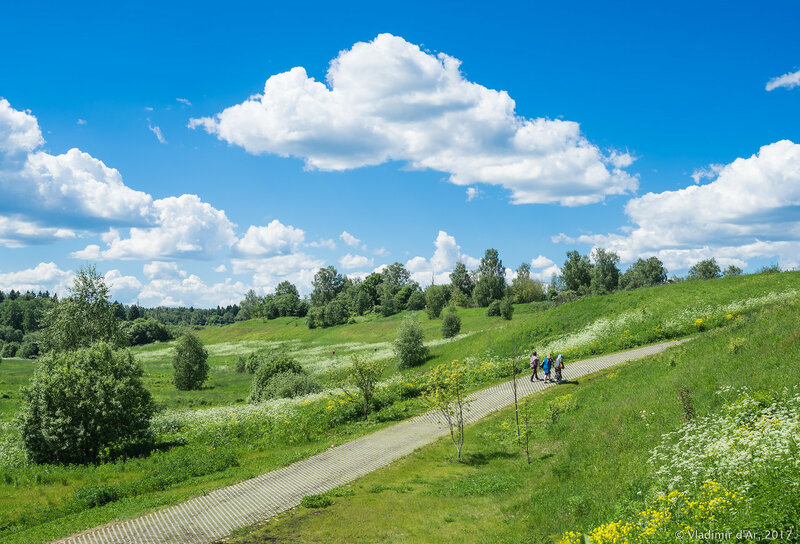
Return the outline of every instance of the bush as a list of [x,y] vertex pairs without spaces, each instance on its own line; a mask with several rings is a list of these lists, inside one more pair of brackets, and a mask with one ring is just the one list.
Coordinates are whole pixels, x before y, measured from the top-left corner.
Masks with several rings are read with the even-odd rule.
[[333,502],[329,496],[325,495],[317,494],[309,495],[303,497],[300,502],[301,506],[312,509],[324,508],[331,505]]
[[500,316],[500,304],[501,304],[499,300],[494,300],[496,301],[491,302],[488,307],[486,313],[487,316]]
[[101,455],[121,451],[130,444],[143,442],[150,439],[150,420],[154,412],[154,406],[149,392],[142,383],[142,368],[128,351],[114,351],[109,344],[100,343],[72,352],[54,353],[44,357],[36,368],[30,386],[22,389],[23,403],[18,419],[24,445],[31,460],[38,463],[84,463],[97,461]]
[[235,371],[238,373],[245,373],[247,369],[246,368],[246,361],[244,357],[245,356],[239,356],[236,361],[235,366]]
[[417,319],[413,316],[406,316],[401,323],[394,345],[395,353],[398,359],[398,368],[403,369],[408,368],[422,364],[428,358],[428,348],[423,344],[424,335],[421,327]]
[[15,357],[20,346],[20,343],[15,341],[5,343],[0,351],[0,356],[5,357]]
[[444,291],[441,286],[432,285],[427,288],[425,295],[427,315],[431,320],[439,317],[442,309],[446,303],[446,299]]
[[514,309],[511,297],[505,297],[499,305],[499,310],[500,314],[503,318],[507,320],[511,320],[513,315]]
[[32,332],[25,335],[24,339],[17,353],[18,357],[31,359],[40,355],[40,333],[36,332]]
[[461,319],[457,311],[455,306],[451,306],[444,316],[442,323],[442,334],[444,338],[450,338],[455,336],[460,332],[461,324]]
[[75,510],[79,511],[102,506],[108,503],[116,501],[122,497],[121,490],[117,485],[92,485],[79,488],[75,491],[72,501],[72,506]]
[[173,366],[174,370],[173,381],[178,390],[199,390],[207,378],[209,367],[207,360],[208,353],[198,336],[193,332],[189,331],[181,336],[176,343],[173,358]]
[[262,400],[282,398],[292,398],[322,391],[322,386],[315,378],[305,373],[298,373],[291,371],[286,371],[274,375],[268,382],[266,387],[261,390],[261,397],[257,400]]
[[464,292],[457,288],[454,288],[451,294],[450,301],[452,305],[456,306],[467,307],[469,304],[469,298]]
[[[258,366],[252,381],[249,402],[254,403],[273,398],[272,380],[276,375],[289,373],[294,374],[304,374],[302,367],[291,357],[283,353],[274,353],[266,356],[265,360]],[[287,378],[281,378],[285,386],[288,380]]]
[[152,318],[145,319],[139,318],[132,322],[127,322],[123,324],[123,328],[128,338],[130,345],[134,346],[167,341],[172,339],[170,332],[166,326]]
[[426,303],[425,296],[421,291],[414,291],[410,296],[408,300],[405,309],[415,311],[424,309]]

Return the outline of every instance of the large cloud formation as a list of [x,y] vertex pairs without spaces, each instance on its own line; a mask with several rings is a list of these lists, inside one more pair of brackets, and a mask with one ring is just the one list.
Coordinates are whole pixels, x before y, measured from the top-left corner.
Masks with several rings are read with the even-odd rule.
[[744,265],[749,258],[777,258],[783,267],[797,267],[800,253],[800,146],[786,139],[764,146],[750,158],[739,158],[729,164],[715,167],[716,179],[704,185],[696,184],[679,190],[652,193],[630,200],[624,209],[634,225],[626,234],[588,235],[572,238],[563,234],[555,237],[554,241],[589,243],[619,252],[622,262],[630,262],[641,256],[656,255],[664,261],[668,268],[684,269],[701,259],[715,257],[724,264]]
[[[0,98],[0,187],[3,197],[0,201],[0,245],[16,247],[65,239],[109,229],[102,239],[109,246],[103,251],[98,244],[91,244],[71,256],[83,259],[149,259],[170,257],[209,258],[236,242],[234,227],[223,212],[202,201],[194,194],[155,200],[147,193],[126,186],[119,171],[75,147],[60,155],[53,155],[38,149],[45,143],[36,117],[31,112],[15,110],[7,100]],[[121,234],[119,228],[129,228],[128,238]]]
[[391,161],[406,161],[411,168],[428,169],[449,173],[451,182],[460,186],[481,183],[501,186],[509,190],[514,204],[557,203],[570,206],[600,202],[607,196],[636,190],[638,180],[623,170],[634,161],[628,153],[605,153],[586,139],[576,122],[542,118],[528,119],[515,114],[515,101],[504,91],[497,91],[466,80],[460,70],[460,61],[443,53],[432,55],[399,37],[383,33],[369,43],[359,42],[330,62],[326,84],[309,77],[302,66],[268,78],[263,93],[212,116],[190,120],[190,128],[201,127],[217,137],[254,154],[267,153],[304,158],[308,167],[323,170],[344,170]]

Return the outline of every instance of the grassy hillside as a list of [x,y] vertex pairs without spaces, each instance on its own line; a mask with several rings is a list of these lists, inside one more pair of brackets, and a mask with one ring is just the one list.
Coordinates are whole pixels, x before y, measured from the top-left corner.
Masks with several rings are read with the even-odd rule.
[[[392,378],[398,371],[390,363],[374,414],[365,422],[358,419],[359,408],[327,393],[304,399],[269,401],[259,405],[246,405],[251,376],[234,372],[236,356],[283,345],[309,370],[331,389],[348,361],[347,354],[360,352],[391,360],[391,343],[402,316],[366,318],[355,324],[310,331],[297,319],[256,320],[199,331],[211,354],[211,380],[202,391],[178,392],[171,383],[170,344],[159,344],[132,349],[144,367],[146,385],[163,408],[154,420],[159,452],[154,455],[84,467],[36,466],[26,463],[12,419],[20,401],[19,387],[28,381],[36,362],[18,359],[7,360],[0,364],[0,540],[7,542],[34,542],[58,537],[123,516],[131,516],[159,505],[169,504],[283,465],[422,410],[415,385],[408,391],[403,383],[420,384],[420,371],[453,359],[467,359],[482,371],[475,373],[474,388],[504,379],[504,363],[515,350],[562,351],[568,362],[590,354],[605,353],[685,335],[737,328],[764,308],[786,305],[800,296],[800,273],[781,273],[678,284],[584,299],[556,307],[546,304],[516,306],[513,321],[486,316],[483,309],[460,309],[463,324],[461,336],[447,341],[441,340],[441,321],[417,313],[433,355],[422,368],[406,371],[403,381]],[[100,493],[100,500],[86,501]]]
[[[614,520],[635,519],[635,512],[647,511],[645,518],[655,530],[650,541],[671,542],[675,539],[647,508],[657,491],[669,491],[655,475],[658,466],[648,462],[652,449],[666,441],[661,436],[685,426],[687,401],[694,412],[695,434],[703,430],[702,418],[732,409],[743,395],[756,409],[798,397],[800,386],[800,305],[796,300],[781,307],[758,312],[724,329],[706,332],[678,348],[579,379],[577,384],[562,385],[532,397],[530,406],[537,425],[531,443],[531,464],[513,440],[513,409],[507,409],[468,428],[464,463],[453,462],[453,446],[445,439],[331,494],[334,505],[322,510],[301,507],[233,540],[237,543],[327,543],[454,542],[495,543],[549,542],[571,531],[588,533],[599,526],[594,542],[611,542],[623,524]],[[748,492],[737,513],[725,518],[718,503],[688,502],[693,526],[701,531],[709,522],[715,529],[794,530],[794,537],[784,534],[780,541],[797,541],[796,513],[800,510],[799,469],[796,465],[798,402],[786,418],[795,437],[794,452],[771,454],[766,480],[711,473],[720,486],[733,487],[744,478]],[[702,505],[718,509],[712,522]],[[756,460],[750,459],[738,467],[749,472]],[[745,427],[758,428],[760,419],[741,422]],[[680,401],[679,389],[685,387],[689,400]],[[693,485],[683,482],[681,490],[690,494]],[[781,425],[777,418],[770,418],[767,426]],[[554,406],[563,407],[558,417],[554,417]]]

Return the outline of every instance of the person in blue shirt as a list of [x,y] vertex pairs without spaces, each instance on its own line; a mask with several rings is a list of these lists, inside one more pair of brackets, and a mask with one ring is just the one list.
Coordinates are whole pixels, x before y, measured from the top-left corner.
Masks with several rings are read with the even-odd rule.
[[548,354],[545,358],[542,363],[542,368],[544,372],[545,378],[545,382],[550,382],[550,373],[552,362],[552,354]]

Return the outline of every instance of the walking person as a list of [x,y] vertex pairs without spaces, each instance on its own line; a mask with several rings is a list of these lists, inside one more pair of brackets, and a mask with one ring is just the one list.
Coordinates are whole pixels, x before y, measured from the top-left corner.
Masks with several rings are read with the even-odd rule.
[[540,362],[536,351],[534,351],[530,359],[530,363],[531,373],[530,381],[533,382],[535,378],[536,380],[540,380],[537,373]]
[[550,382],[550,373],[552,362],[551,354],[548,354],[545,358],[542,363],[542,368],[544,372],[545,378],[545,382]]
[[560,384],[562,380],[562,369],[564,368],[563,359],[563,355],[559,354],[555,361],[554,365],[555,375],[555,381]]

